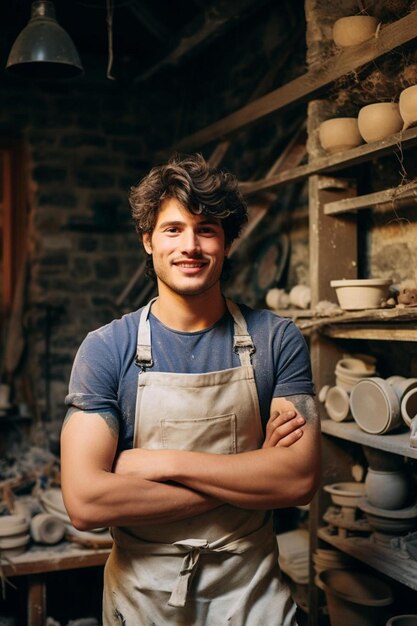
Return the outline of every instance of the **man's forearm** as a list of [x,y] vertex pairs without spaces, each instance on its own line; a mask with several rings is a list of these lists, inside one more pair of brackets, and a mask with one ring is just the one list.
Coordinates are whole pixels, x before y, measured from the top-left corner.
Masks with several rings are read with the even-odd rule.
[[[239,507],[259,509],[287,507],[309,502],[317,486],[319,475],[313,456],[308,464],[300,464],[293,448],[270,448],[233,455],[215,455],[192,452],[167,451],[167,468],[173,480],[223,501]],[[163,462],[161,468],[165,467]]]

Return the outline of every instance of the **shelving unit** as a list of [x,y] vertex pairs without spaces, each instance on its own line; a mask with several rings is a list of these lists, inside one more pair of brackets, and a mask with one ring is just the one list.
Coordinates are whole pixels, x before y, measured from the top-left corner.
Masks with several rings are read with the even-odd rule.
[[[312,101],[308,107],[309,160],[307,164],[289,168],[259,180],[239,183],[243,194],[247,196],[277,188],[282,185],[309,180],[309,223],[311,310],[284,310],[275,313],[293,318],[304,334],[308,335],[314,380],[317,389],[333,382],[335,365],[341,356],[340,339],[351,340],[417,342],[417,308],[400,308],[321,315],[315,313],[318,303],[324,301],[335,302],[335,293],[329,282],[335,278],[357,278],[358,268],[357,219],[363,209],[387,207],[392,208],[417,203],[417,182],[407,183],[398,187],[358,196],[355,182],[342,176],[349,170],[365,163],[417,147],[417,128],[411,128],[378,142],[363,145],[345,152],[327,155],[311,149],[319,121],[319,105]],[[352,74],[359,74],[369,63],[417,38],[417,11],[413,10],[405,17],[381,28],[377,37],[351,49],[346,49],[330,58],[319,67],[311,67],[308,72],[220,120],[182,139],[175,148],[182,151],[193,149],[231,135],[240,129],[296,103],[321,94],[335,81]],[[373,436],[360,430],[355,423],[339,424],[328,419],[322,407],[322,423],[324,458],[324,484],[338,480],[351,480],[351,446],[367,446],[412,459],[417,459],[417,450],[410,447],[407,433]],[[325,496],[320,492],[309,507],[311,554],[319,546],[319,540],[339,549],[417,592],[417,563],[401,558],[395,550],[373,543],[370,539],[335,536],[322,526]],[[319,591],[314,582],[315,572],[311,562],[310,572],[308,625],[320,626]]]

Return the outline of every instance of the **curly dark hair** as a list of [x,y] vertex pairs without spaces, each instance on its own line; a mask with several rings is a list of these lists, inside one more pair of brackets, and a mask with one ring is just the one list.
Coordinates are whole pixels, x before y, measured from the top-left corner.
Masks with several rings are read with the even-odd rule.
[[179,201],[181,205],[194,214],[203,214],[221,220],[225,235],[225,242],[228,246],[238,237],[243,226],[247,221],[247,206],[238,188],[238,182],[235,176],[226,171],[211,168],[200,153],[188,155],[174,154],[166,164],[154,167],[137,185],[130,189],[129,200],[136,229],[141,236],[145,233],[152,233],[156,223],[158,210],[165,199],[173,198]]

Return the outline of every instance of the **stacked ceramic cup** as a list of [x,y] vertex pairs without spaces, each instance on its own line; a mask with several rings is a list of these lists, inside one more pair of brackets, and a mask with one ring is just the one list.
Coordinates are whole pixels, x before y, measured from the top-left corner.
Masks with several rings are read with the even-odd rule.
[[5,515],[0,517],[0,552],[2,557],[14,557],[26,551],[30,539],[29,528],[29,521],[22,515]]
[[337,362],[335,370],[335,385],[327,389],[324,400],[326,410],[330,418],[339,422],[351,420],[350,404],[349,397],[352,390],[359,381],[365,378],[371,377],[375,375],[375,362],[367,358],[351,357],[345,357]]

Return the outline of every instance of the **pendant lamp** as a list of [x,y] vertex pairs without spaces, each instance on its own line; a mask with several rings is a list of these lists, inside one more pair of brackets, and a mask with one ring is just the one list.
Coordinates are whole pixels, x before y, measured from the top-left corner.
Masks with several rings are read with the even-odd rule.
[[18,76],[39,79],[64,79],[73,78],[83,73],[83,69],[80,58],[74,44],[68,34],[58,23],[55,18],[55,8],[53,2],[46,0],[38,0],[31,3],[31,17],[28,23],[15,40],[9,55],[6,66],[7,71]]

